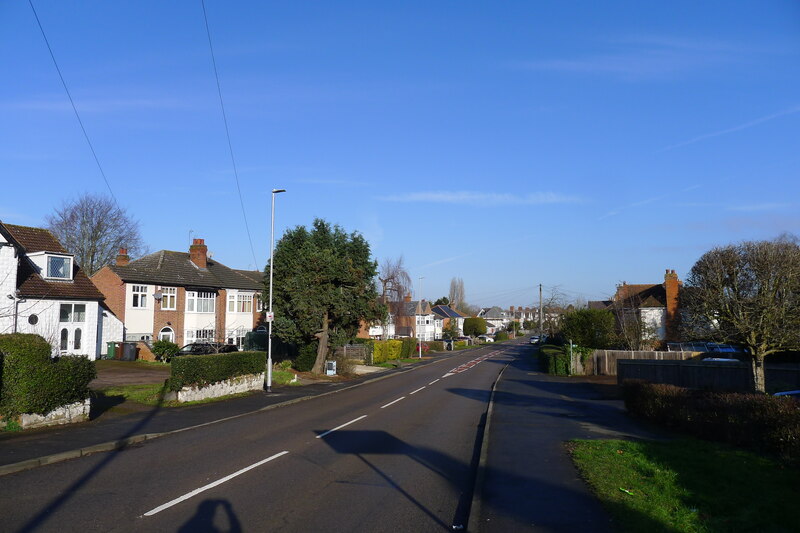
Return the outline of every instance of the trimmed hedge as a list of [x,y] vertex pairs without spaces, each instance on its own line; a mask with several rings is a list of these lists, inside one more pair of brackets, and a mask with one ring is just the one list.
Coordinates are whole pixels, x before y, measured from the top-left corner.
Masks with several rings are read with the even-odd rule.
[[401,351],[403,344],[401,340],[388,340],[386,341],[375,341],[373,348],[373,364],[380,364],[391,360],[395,360],[400,358]]
[[509,339],[509,337],[508,333],[504,331],[501,331],[496,333],[494,338],[495,342],[500,342],[505,341]]
[[548,345],[541,346],[540,355],[542,359],[542,370],[548,374],[565,376],[570,375],[571,362],[568,352],[560,346]]
[[417,343],[417,339],[409,337],[402,339],[402,346],[400,354],[400,358],[404,359],[409,357],[416,353]]
[[0,413],[9,420],[25,413],[43,415],[59,407],[86,400],[89,396],[88,384],[96,377],[95,363],[84,356],[68,356],[55,359],[51,358],[52,349],[49,343],[37,334],[16,334],[0,335],[0,353],[2,373],[0,377]]
[[628,380],[622,385],[626,408],[634,415],[654,421],[668,427],[709,440],[721,441],[756,451],[767,452],[794,463],[800,462],[800,403],[793,399],[757,394],[711,392],[687,389],[667,384],[655,384],[637,380]]
[[427,343],[429,347],[430,351],[436,352],[443,351],[444,351],[444,343],[441,341],[428,341]]
[[201,387],[238,376],[263,373],[266,368],[266,352],[235,352],[219,354],[180,356],[173,358],[171,364],[171,375],[167,381],[168,391],[178,391],[185,386],[196,386]]

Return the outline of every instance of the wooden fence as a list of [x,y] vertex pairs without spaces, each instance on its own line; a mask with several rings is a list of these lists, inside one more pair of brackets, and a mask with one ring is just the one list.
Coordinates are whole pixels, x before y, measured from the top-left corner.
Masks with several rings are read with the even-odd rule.
[[[595,350],[588,360],[580,367],[575,369],[577,373],[588,375],[617,375],[618,360],[645,360],[668,361],[680,361],[690,359],[699,353],[695,352],[684,351],[680,352],[664,351],[632,351],[610,350]],[[580,362],[573,364],[574,367],[578,366]]]

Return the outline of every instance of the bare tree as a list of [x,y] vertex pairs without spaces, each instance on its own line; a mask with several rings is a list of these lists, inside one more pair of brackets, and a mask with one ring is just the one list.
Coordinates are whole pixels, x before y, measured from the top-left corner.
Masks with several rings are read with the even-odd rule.
[[111,198],[87,193],[81,196],[77,200],[65,202],[55,215],[47,217],[48,228],[68,251],[75,255],[76,261],[88,275],[92,275],[105,265],[112,263],[120,247],[127,248],[130,255],[136,256],[147,252],[140,234],[139,222],[134,219]]
[[660,342],[657,337],[656,328],[643,319],[641,311],[641,298],[639,294],[628,294],[624,289],[626,285],[622,284],[612,301],[611,308],[616,320],[620,340],[626,349],[633,350],[654,349]]
[[697,338],[702,335],[715,340],[743,345],[748,348],[752,365],[754,391],[765,392],[764,358],[775,352],[800,348],[800,248],[796,236],[784,235],[772,241],[751,241],[715,248],[705,253],[691,269],[680,297],[681,306],[683,310],[682,325],[685,335]]
[[455,309],[459,309],[465,302],[465,295],[463,278],[458,277],[451,278],[449,293],[448,297],[450,302],[450,306]]
[[388,338],[388,327],[389,321],[392,317],[396,317],[400,313],[404,298],[408,294],[410,294],[412,287],[412,281],[410,276],[404,266],[404,262],[403,255],[395,259],[388,258],[381,263],[378,276],[378,280],[380,284],[382,302],[387,306],[388,314],[383,324],[383,336],[384,340]]

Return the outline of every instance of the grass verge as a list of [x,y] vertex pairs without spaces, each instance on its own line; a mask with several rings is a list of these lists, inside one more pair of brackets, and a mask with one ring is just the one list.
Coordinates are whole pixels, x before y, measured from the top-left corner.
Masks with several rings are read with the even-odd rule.
[[621,531],[718,532],[763,532],[796,531],[800,522],[800,472],[770,459],[715,443],[691,439],[667,442],[637,442],[613,440],[571,441],[569,446],[574,462],[597,496],[612,515]]

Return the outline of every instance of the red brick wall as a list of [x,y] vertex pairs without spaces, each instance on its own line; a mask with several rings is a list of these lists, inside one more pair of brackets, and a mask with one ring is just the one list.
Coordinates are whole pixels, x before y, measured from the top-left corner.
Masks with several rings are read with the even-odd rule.
[[124,323],[125,317],[125,285],[119,276],[107,266],[99,270],[95,275],[91,277],[91,280],[98,289],[104,296],[106,305],[118,319]]
[[679,290],[681,282],[679,281],[675,270],[666,270],[664,285],[666,294],[666,341],[678,341],[680,336],[679,329]]
[[153,330],[153,339],[157,341],[160,331],[165,327],[171,327],[175,334],[175,343],[182,347],[185,343],[183,338],[184,332],[184,320],[186,304],[186,289],[178,286],[176,298],[176,310],[165,310],[161,309],[161,302],[155,303]]

